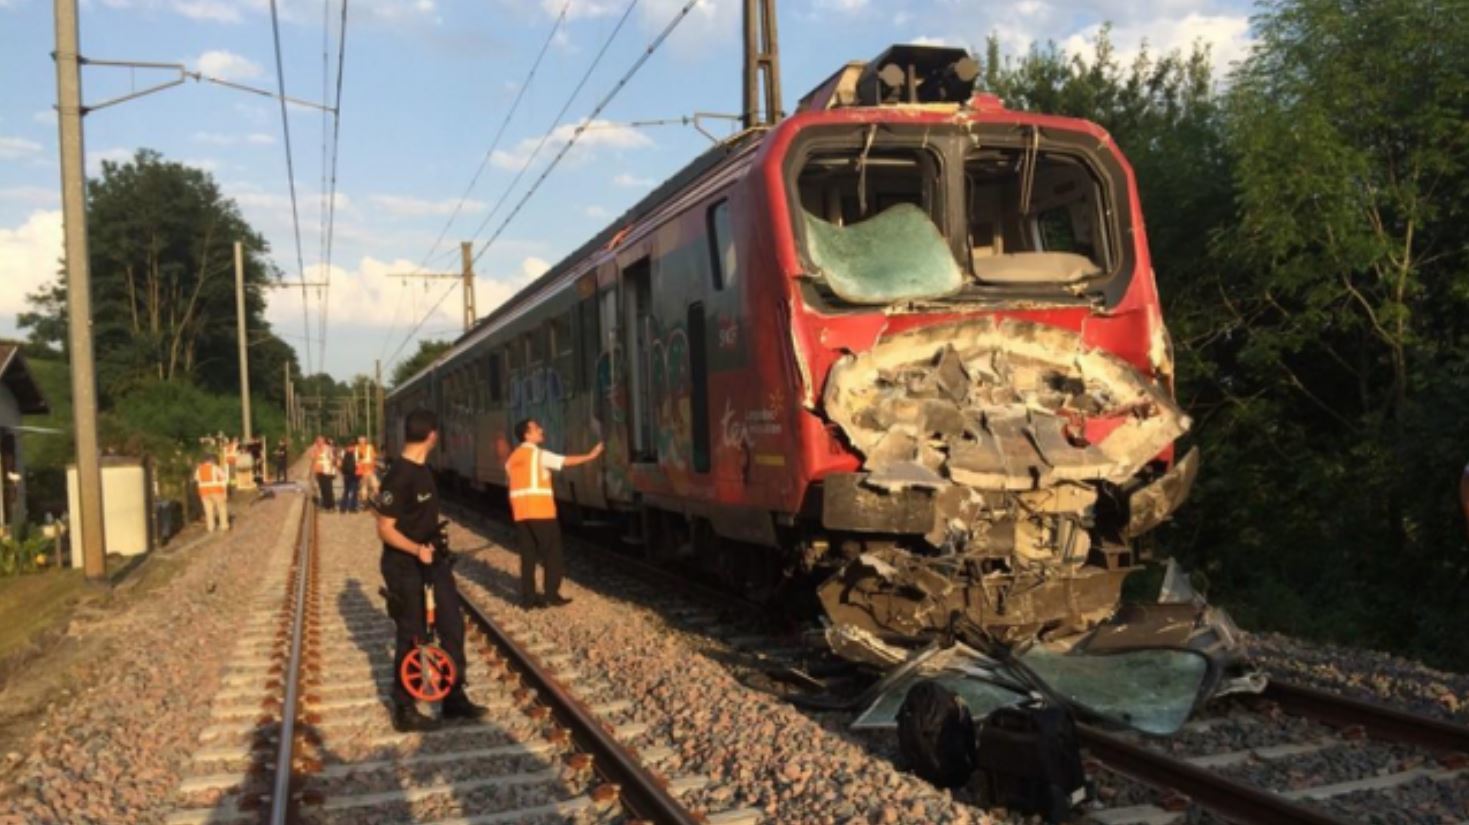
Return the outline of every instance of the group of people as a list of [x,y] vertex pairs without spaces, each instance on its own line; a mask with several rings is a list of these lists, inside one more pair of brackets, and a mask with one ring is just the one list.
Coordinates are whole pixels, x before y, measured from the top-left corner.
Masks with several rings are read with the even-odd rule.
[[[436,483],[427,459],[438,442],[438,423],[434,412],[422,409],[411,412],[404,421],[404,446],[400,459],[392,462],[375,503],[378,536],[382,543],[380,566],[388,594],[389,612],[396,624],[394,674],[426,635],[423,592],[426,582],[434,588],[436,607],[435,628],[442,646],[452,659],[461,676],[441,705],[442,719],[478,719],[487,709],[472,702],[465,692],[464,624],[449,552],[439,552],[440,514]],[[527,419],[515,424],[515,436],[520,443],[505,464],[509,482],[509,498],[520,544],[522,604],[528,609],[563,606],[571,601],[561,595],[562,553],[551,473],[592,461],[603,453],[602,443],[582,455],[563,456],[542,448],[546,434],[537,421]],[[400,733],[432,729],[438,721],[420,712],[403,683],[394,679],[392,723]],[[536,567],[544,568],[544,584],[539,594],[536,587]]]
[[[340,513],[358,512],[364,499],[370,503],[379,493],[377,469],[379,454],[376,446],[370,443],[366,436],[359,436],[355,441],[339,446],[329,437],[317,436],[308,454],[311,470],[317,482],[319,493],[319,507],[328,513],[334,510]],[[340,476],[342,480],[342,495],[339,501],[335,495],[336,479]]]

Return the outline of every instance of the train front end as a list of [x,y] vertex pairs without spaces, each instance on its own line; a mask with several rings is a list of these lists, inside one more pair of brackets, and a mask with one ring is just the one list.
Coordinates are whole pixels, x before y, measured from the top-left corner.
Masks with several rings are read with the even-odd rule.
[[1103,129],[1084,121],[1007,110],[996,98],[971,94],[975,67],[963,51],[896,46],[871,63],[850,65],[816,90],[770,137],[763,180],[775,225],[774,246],[789,276],[790,342],[806,411],[801,463],[808,481],[804,512],[820,512],[802,561],[826,581],[817,588],[837,650],[880,662],[965,618],[999,641],[1078,639],[1117,611],[1123,579],[1140,565],[1135,541],[1166,518],[1186,497],[1197,463],[1193,453],[1175,461],[1173,444],[1190,426],[1171,394],[1171,347],[1160,313],[1134,179],[1124,157]]

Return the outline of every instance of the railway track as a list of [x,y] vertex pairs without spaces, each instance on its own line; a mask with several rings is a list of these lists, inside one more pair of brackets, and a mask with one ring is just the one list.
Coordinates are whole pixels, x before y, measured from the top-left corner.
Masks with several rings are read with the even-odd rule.
[[[1203,741],[1202,732],[1230,727],[1253,729],[1239,749],[1206,744],[1200,753],[1189,751],[1198,745],[1186,735],[1177,740],[1150,740],[1083,724],[1080,733],[1091,771],[1107,774],[1107,783],[1135,783],[1133,788],[1113,794],[1114,802],[1084,814],[1102,825],[1162,825],[1213,818],[1242,823],[1320,825],[1356,822],[1440,822],[1436,814],[1405,811],[1399,816],[1358,815],[1353,809],[1376,794],[1378,808],[1392,809],[1395,790],[1417,784],[1469,784],[1469,728],[1277,679],[1257,700],[1229,700],[1227,716],[1193,723],[1184,731]],[[767,632],[756,607],[742,599],[682,577],[668,570],[573,537],[568,544],[615,560],[598,568],[597,581],[627,590],[655,610],[667,614],[672,625],[723,644],[740,655],[730,660],[747,669],[773,671],[799,663],[822,665],[830,660],[813,647],[793,646],[791,636]],[[460,509],[457,516],[503,540],[510,535],[504,524]],[[1468,805],[1451,821],[1469,821]],[[626,578],[644,583],[644,588],[620,583]],[[1310,774],[1326,774],[1317,782]]]
[[297,539],[289,565],[264,563],[261,587],[213,706],[215,723],[201,733],[190,772],[177,789],[168,825],[244,822],[331,824],[373,822],[515,823],[549,821],[740,825],[758,820],[758,812],[737,809],[697,817],[677,797],[709,783],[698,777],[663,778],[655,767],[666,749],[635,750],[623,743],[643,741],[648,726],[636,722],[633,703],[598,699],[610,687],[582,677],[566,656],[556,656],[533,637],[518,640],[514,617],[497,616],[475,602],[476,585],[464,583],[470,697],[491,710],[483,721],[446,723],[429,732],[403,735],[392,730],[386,708],[392,684],[393,625],[378,594],[378,545],[366,516],[319,515],[303,498]]

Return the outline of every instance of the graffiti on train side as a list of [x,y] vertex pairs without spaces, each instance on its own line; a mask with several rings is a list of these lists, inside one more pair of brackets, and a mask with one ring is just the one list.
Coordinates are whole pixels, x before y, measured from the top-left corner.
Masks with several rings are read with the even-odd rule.
[[546,434],[545,448],[554,452],[565,453],[568,433],[566,423],[567,403],[566,384],[562,376],[554,367],[547,365],[532,368],[511,377],[508,396],[509,423],[512,428],[520,420],[533,419],[540,423]]

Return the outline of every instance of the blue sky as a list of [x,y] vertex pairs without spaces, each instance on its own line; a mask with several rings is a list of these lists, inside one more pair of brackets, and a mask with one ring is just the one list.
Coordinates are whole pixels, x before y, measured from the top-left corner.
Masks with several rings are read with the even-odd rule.
[[[414,351],[408,332],[449,287],[448,282],[406,284],[387,275],[413,269],[424,259],[488,149],[531,63],[567,0],[349,0],[331,288],[310,300],[311,363],[342,379]],[[709,144],[685,125],[633,129],[624,123],[707,112],[736,112],[740,95],[740,0],[702,0],[575,148],[477,264],[478,311],[482,316]],[[894,42],[938,42],[979,48],[992,32],[1013,53],[1038,40],[1083,50],[1101,22],[1110,21],[1124,56],[1145,40],[1154,48],[1186,47],[1198,38],[1212,44],[1220,66],[1247,50],[1249,4],[1237,0],[1084,0],[1067,4],[1028,0],[1008,5],[966,0],[780,0],[778,14],[786,106],[849,59],[869,59]],[[85,124],[89,170],[145,147],[209,170],[271,244],[273,261],[292,279],[298,274],[279,107],[273,100],[191,81],[183,86],[88,115]],[[24,294],[51,278],[61,245],[51,6],[47,0],[0,0],[0,291],[0,337],[14,336]],[[642,0],[561,124],[551,122],[624,10],[628,0],[571,0],[566,17],[495,154],[428,265],[432,271],[458,270],[458,242],[474,235],[542,135],[553,137],[479,239],[483,244],[561,143],[683,5],[684,0]],[[209,75],[273,90],[277,78],[268,0],[85,0],[81,5],[81,52],[90,58],[178,62]],[[323,120],[319,112],[290,108],[303,263],[310,281],[327,277],[321,250]],[[288,95],[323,100],[323,4],[281,0],[282,45]],[[84,99],[95,102],[168,78],[167,73],[95,67],[84,70]],[[274,293],[267,316],[280,334],[306,357],[300,292]],[[460,328],[457,292],[423,323],[416,337],[454,337]],[[335,71],[339,0],[328,0],[330,71]],[[328,315],[325,353],[315,337],[323,304]]]

